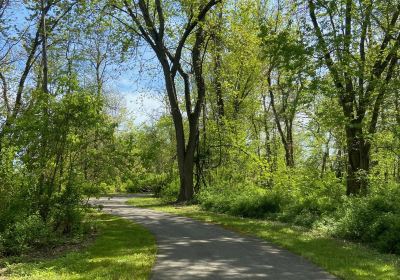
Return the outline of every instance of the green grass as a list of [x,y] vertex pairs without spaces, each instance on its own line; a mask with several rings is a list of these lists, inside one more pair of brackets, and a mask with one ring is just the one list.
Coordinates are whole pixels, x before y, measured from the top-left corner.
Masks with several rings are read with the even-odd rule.
[[255,236],[272,242],[297,254],[303,256],[326,270],[342,279],[355,280],[383,280],[400,279],[400,257],[394,255],[382,254],[374,250],[361,245],[341,240],[337,240],[319,233],[277,222],[243,218],[203,211],[197,205],[185,206],[176,206],[171,204],[167,205],[157,198],[132,198],[127,202],[131,205],[153,209],[184,216],[203,221],[218,224],[224,227],[238,232]]
[[99,234],[96,238],[93,244],[76,252],[70,252],[58,257],[50,259],[46,258],[38,260],[33,260],[7,265],[5,279],[39,279],[43,280],[82,279],[92,280],[97,279],[116,279],[120,280],[125,279],[148,279],[150,272],[155,260],[156,250],[155,239],[146,229],[127,220],[114,216],[103,214],[98,214],[94,216],[99,228]]

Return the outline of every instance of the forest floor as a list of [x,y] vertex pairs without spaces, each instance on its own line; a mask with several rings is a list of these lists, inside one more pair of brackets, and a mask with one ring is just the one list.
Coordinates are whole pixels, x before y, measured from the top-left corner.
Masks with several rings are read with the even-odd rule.
[[309,261],[284,249],[279,248],[271,243],[254,237],[246,236],[213,224],[201,222],[188,218],[157,211],[129,206],[125,204],[128,198],[120,197],[92,200],[92,203],[103,205],[103,211],[135,221],[149,229],[155,235],[157,242],[157,260],[153,268],[151,280],[163,280],[224,279],[242,279],[307,280],[320,280],[337,279]]
[[98,280],[121,279],[136,279],[141,280],[148,279],[155,260],[156,250],[155,240],[152,234],[143,227],[125,219],[105,214],[99,214],[95,213],[90,215],[96,225],[98,225],[98,232],[96,237],[84,246],[64,248],[55,254],[32,254],[16,259],[0,259],[0,279],[37,280],[61,280],[94,279]]
[[[217,224],[227,229],[249,236],[254,236],[273,243],[307,259],[334,275],[342,279],[355,280],[383,280],[400,279],[400,257],[395,255],[383,254],[364,246],[342,240],[337,240],[314,231],[277,222],[271,221],[235,217],[223,214],[218,214],[207,211],[202,211],[197,205],[181,206],[164,203],[160,198],[146,197],[136,197],[128,200],[128,204],[137,207],[151,209],[176,215],[188,217],[192,219],[208,223]],[[264,264],[270,260],[264,259]],[[242,259],[246,259],[245,254]]]

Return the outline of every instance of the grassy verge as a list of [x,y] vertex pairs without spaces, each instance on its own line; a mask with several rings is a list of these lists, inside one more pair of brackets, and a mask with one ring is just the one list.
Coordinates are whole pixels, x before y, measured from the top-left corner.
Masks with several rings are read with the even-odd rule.
[[383,280],[400,279],[400,257],[394,255],[382,254],[358,244],[335,239],[322,235],[321,233],[308,231],[306,229],[292,226],[276,222],[261,220],[243,218],[203,211],[197,206],[181,206],[167,205],[157,198],[148,198],[132,198],[127,202],[131,205],[158,210],[184,216],[203,221],[218,224],[235,231],[256,236],[274,243],[308,259],[326,270],[342,279],[355,280]]
[[[68,252],[60,256],[53,258],[29,259],[23,260],[17,263],[7,265],[3,270],[3,276],[0,275],[0,279],[27,279],[56,280],[66,279],[70,280],[75,279],[116,279],[120,280],[125,279],[148,279],[152,267],[155,260],[156,249],[155,240],[151,234],[144,228],[124,219],[109,215],[103,214],[95,214],[93,217],[98,225],[99,233],[95,241],[87,247],[75,252]],[[4,265],[6,260],[1,260]]]

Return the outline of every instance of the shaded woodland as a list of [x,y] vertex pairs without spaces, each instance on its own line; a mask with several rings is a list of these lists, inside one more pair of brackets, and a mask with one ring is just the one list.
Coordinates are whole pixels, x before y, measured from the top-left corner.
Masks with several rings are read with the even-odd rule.
[[[16,1],[1,0],[0,8],[0,255],[19,254],[36,247],[56,243],[63,237],[81,235],[87,231],[81,221],[87,211],[87,198],[105,193],[150,191],[169,202],[196,203],[207,210],[241,216],[276,220],[318,230],[336,237],[363,242],[384,252],[400,254],[400,2],[377,0],[322,0],[232,1],[120,0],[66,1],[62,0]],[[141,125],[132,122],[117,87],[111,82],[148,60],[157,65],[155,83],[162,86],[165,99],[164,113]],[[131,79],[133,89],[141,76]]]

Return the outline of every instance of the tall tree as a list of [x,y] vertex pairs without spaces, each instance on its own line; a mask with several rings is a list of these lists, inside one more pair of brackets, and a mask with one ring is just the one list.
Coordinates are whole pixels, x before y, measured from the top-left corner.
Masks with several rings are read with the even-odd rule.
[[[23,95],[26,83],[34,65],[37,60],[39,51],[44,52],[42,59],[43,64],[42,73],[45,77],[44,83],[42,83],[43,89],[47,88],[47,50],[47,46],[46,42],[50,33],[53,32],[60,22],[72,9],[76,5],[77,1],[70,1],[65,3],[62,1],[42,1],[38,3],[27,1],[26,8],[33,10],[33,19],[37,18],[32,38],[31,39],[28,33],[29,29],[25,29],[18,34],[19,38],[17,42],[22,41],[27,36],[25,49],[27,53],[22,65],[21,73],[17,83],[16,91],[13,105],[8,102],[9,111],[5,118],[3,124],[0,128],[0,150],[1,152],[3,138],[8,133],[23,105]],[[48,21],[46,28],[44,25],[46,22],[46,18],[52,10],[54,13]],[[1,77],[3,84],[7,84],[3,73]],[[3,72],[2,65],[0,65],[0,73]],[[16,42],[11,47],[16,47]],[[1,3],[7,3],[7,1]]]
[[[163,3],[159,0],[156,0],[151,4],[143,0],[133,1],[123,0],[125,1],[115,1],[112,6],[130,19],[131,23],[123,23],[128,27],[128,31],[140,36],[149,45],[156,55],[161,66],[175,130],[178,166],[180,178],[180,190],[178,201],[186,201],[191,200],[194,194],[193,180],[194,160],[196,144],[199,132],[199,119],[205,96],[205,87],[202,70],[202,57],[201,52],[204,45],[204,32],[201,26],[210,10],[217,4],[220,0],[211,0],[207,2],[181,2]],[[178,79],[177,74],[179,74],[184,83],[184,103],[189,125],[188,136],[185,135],[183,112],[180,107],[177,86]],[[191,50],[191,64],[194,76],[194,86],[191,82],[190,72],[183,62],[183,53],[192,34],[194,34],[194,41]],[[193,88],[197,88],[197,96],[193,96]],[[177,10],[169,12],[168,8]],[[171,12],[177,15],[170,17]],[[180,34],[175,31],[180,29]],[[181,22],[185,22],[182,27]]]
[[370,0],[360,1],[345,0],[339,1],[320,1],[308,0],[308,6],[310,18],[319,49],[323,57],[324,63],[330,74],[337,92],[337,98],[342,108],[342,112],[346,120],[345,126],[348,162],[347,175],[347,195],[366,193],[368,182],[367,177],[370,167],[371,136],[376,132],[378,119],[387,91],[385,87],[392,79],[393,70],[397,63],[399,54],[400,36],[399,25],[400,3],[396,1],[374,1]]
[[303,42],[299,26],[293,23],[293,14],[288,7],[285,13],[281,11],[284,7],[281,3],[276,9],[276,12],[269,17],[261,27],[261,32],[263,51],[263,56],[265,72],[270,103],[278,132],[285,151],[285,159],[287,167],[294,167],[295,163],[294,154],[294,130],[293,126],[295,117],[298,112],[300,106],[305,100],[305,95],[312,72],[312,68],[308,61],[310,57],[309,52]]

